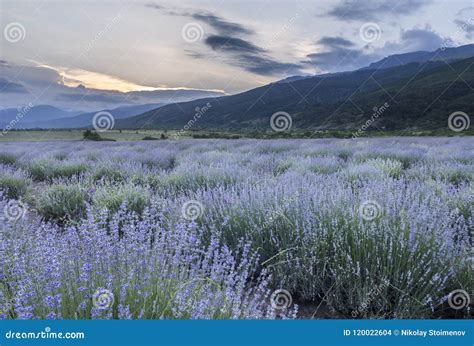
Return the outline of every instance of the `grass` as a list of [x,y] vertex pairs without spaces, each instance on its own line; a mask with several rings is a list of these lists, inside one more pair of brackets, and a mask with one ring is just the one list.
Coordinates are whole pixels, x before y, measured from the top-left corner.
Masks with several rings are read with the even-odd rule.
[[[308,138],[343,138],[350,139],[353,135],[352,131],[313,130],[313,131],[293,129],[289,132],[256,131],[248,130],[192,130],[184,132],[177,130],[144,129],[138,130],[112,130],[100,133],[101,140],[126,141],[136,141],[161,139],[188,139],[192,138],[197,139],[237,139],[242,138],[275,139],[282,138],[287,139]],[[78,129],[72,129],[68,130],[17,130],[11,131],[0,137],[0,142],[9,142],[16,141],[20,142],[29,141],[35,142],[54,141],[84,141],[84,130]],[[435,136],[439,137],[470,136],[474,135],[474,129],[471,128],[460,134],[455,134],[451,131],[446,129],[434,130],[426,130],[420,131],[416,130],[380,131],[369,131],[363,134],[362,138],[379,137],[390,137],[401,136],[408,137]]]

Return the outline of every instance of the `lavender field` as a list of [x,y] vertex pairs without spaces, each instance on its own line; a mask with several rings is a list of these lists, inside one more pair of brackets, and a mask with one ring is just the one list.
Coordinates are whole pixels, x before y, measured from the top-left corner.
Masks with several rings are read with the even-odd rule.
[[133,142],[80,142],[2,143],[0,150],[1,225],[0,262],[0,319],[235,319],[314,318],[465,318],[470,316],[469,294],[474,289],[472,273],[474,218],[473,214],[474,140],[468,137],[460,138],[399,138],[340,140],[189,140]]

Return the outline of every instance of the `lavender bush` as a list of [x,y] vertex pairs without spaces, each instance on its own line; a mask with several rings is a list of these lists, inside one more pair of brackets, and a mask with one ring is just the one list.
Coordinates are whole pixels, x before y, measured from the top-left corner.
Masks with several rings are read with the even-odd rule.
[[0,176],[12,176],[25,182],[25,191],[13,196],[3,185],[3,204],[29,209],[21,218],[8,216],[3,219],[0,270],[0,312],[7,318],[295,318],[297,304],[276,309],[271,294],[276,289],[288,290],[299,305],[324,304],[338,317],[381,318],[409,318],[470,315],[470,306],[455,311],[447,302],[450,292],[458,288],[470,293],[473,288],[472,274],[474,142],[471,138],[388,138],[348,140],[194,140],[118,143],[89,143],[69,142],[29,144],[8,143],[3,145]]

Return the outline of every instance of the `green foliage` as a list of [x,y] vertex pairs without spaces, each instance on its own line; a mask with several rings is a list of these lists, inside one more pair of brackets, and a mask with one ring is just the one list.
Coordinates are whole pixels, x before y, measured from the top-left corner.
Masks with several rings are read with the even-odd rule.
[[150,199],[150,194],[148,190],[141,186],[131,185],[129,184],[125,185],[109,184],[101,187],[95,192],[92,199],[94,208],[97,212],[106,209],[110,212],[113,213],[117,212],[122,204],[126,205],[127,209],[135,212],[140,215],[149,203]]
[[3,152],[0,152],[0,164],[4,164],[11,165],[15,164],[16,160],[17,160],[15,155]]
[[95,181],[101,180],[103,179],[107,181],[114,182],[119,182],[124,180],[125,179],[125,175],[123,171],[119,168],[108,165],[100,165],[93,171],[92,175],[92,179]]
[[83,132],[83,139],[87,140],[96,141],[101,141],[102,139],[102,137],[96,132],[94,132],[90,130],[87,130]]
[[17,177],[10,175],[0,175],[0,190],[3,190],[6,197],[10,199],[19,199],[25,195],[28,189],[30,182],[27,178]]
[[62,163],[57,161],[51,160],[39,160],[28,164],[27,169],[35,181],[40,181],[51,180],[57,178],[68,178],[79,175],[86,172],[88,169],[88,165],[84,163]]
[[83,187],[76,184],[57,184],[51,186],[42,194],[38,197],[38,213],[48,220],[53,219],[60,221],[76,221],[85,216],[86,206],[85,199],[86,195]]

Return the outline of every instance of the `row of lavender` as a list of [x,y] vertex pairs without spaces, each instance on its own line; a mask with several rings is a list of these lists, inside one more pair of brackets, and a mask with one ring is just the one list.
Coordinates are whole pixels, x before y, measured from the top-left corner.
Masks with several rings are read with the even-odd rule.
[[75,142],[3,144],[0,156],[0,185],[3,195],[0,270],[0,318],[294,318],[299,304],[322,303],[338,317],[402,318],[469,315],[469,296],[463,295],[460,301],[449,301],[451,292],[471,292],[473,288],[472,270],[474,139],[460,138],[259,141],[255,140],[201,140],[135,143],[83,143]]

